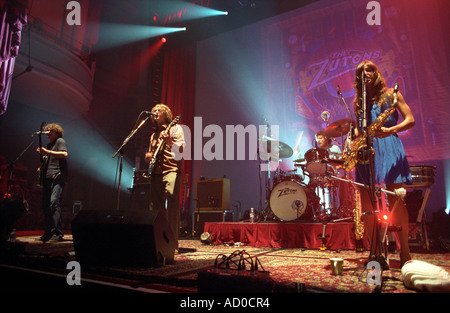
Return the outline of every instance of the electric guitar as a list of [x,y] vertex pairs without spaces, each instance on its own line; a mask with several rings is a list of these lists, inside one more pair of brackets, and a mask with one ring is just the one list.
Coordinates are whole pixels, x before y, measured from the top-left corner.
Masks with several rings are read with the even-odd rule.
[[[40,165],[39,169],[38,186],[42,187],[44,183],[45,175],[46,169],[47,171],[47,166],[48,156],[41,153],[40,154]],[[39,139],[39,145],[40,151],[42,148],[42,133],[44,128],[45,122],[42,122],[40,129],[40,131],[38,135]]]
[[[163,140],[161,140],[161,141],[158,145],[149,164],[149,165],[146,177],[150,178],[151,177],[154,170],[154,168],[156,164],[159,152],[161,151],[164,146],[165,141]],[[167,129],[167,132],[169,132],[170,128],[177,124],[180,120],[181,119],[181,115],[179,115],[173,120],[171,122],[166,129]]]

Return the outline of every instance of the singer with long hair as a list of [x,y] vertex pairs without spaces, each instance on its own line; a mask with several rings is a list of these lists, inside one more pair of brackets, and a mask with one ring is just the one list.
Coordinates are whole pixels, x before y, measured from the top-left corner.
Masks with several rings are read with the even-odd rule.
[[[380,185],[384,184],[386,189],[393,192],[405,184],[412,184],[412,179],[408,162],[403,145],[398,133],[408,130],[414,126],[415,120],[410,108],[406,103],[401,93],[397,91],[397,104],[396,109],[387,119],[383,126],[375,132],[372,144],[375,154],[373,164],[374,180],[375,184]],[[366,111],[367,126],[374,122],[378,116],[387,110],[392,104],[394,100],[394,89],[386,87],[386,82],[381,72],[373,62],[366,60],[357,65],[354,84],[356,94],[353,105],[358,124],[356,131],[356,136],[361,135],[363,116],[363,112]],[[411,260],[408,242],[408,212],[404,201],[395,195],[387,194],[387,200],[391,211],[399,198],[391,217],[391,223],[395,226],[399,226],[398,237],[401,248],[400,253],[401,267],[406,261]],[[371,175],[370,164],[356,164],[356,181],[367,185],[371,185]],[[373,236],[374,232],[375,220],[373,215],[366,215],[364,219],[367,234],[373,250],[380,246],[375,241],[379,239]],[[362,210],[367,212],[377,210],[372,207],[371,193],[369,189],[361,187],[361,194]],[[381,251],[371,251],[371,255],[379,255]],[[399,112],[404,119],[399,123]],[[365,102],[367,110],[362,110]],[[363,90],[363,82],[365,86],[365,94]]]

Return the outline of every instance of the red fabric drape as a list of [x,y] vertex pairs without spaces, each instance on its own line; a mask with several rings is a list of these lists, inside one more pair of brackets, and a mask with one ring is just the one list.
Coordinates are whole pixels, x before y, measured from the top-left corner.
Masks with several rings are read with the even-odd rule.
[[[181,48],[165,52],[164,57],[163,78],[161,96],[161,102],[170,107],[174,116],[181,115],[181,123],[193,130],[195,91],[195,70],[196,48],[195,44]],[[192,170],[192,160],[184,160],[183,181],[187,178],[187,188],[189,189]],[[184,214],[188,214],[189,210],[189,197],[185,201],[185,207]],[[187,140],[186,145],[192,144]],[[180,196],[183,197],[183,191]]]
[[[235,243],[240,242],[251,246],[258,247],[291,248],[307,248],[316,249],[321,247],[322,241],[319,237],[323,232],[323,225],[319,223],[238,223],[224,222],[214,223],[206,222],[204,231],[211,233],[211,239],[213,244],[223,244],[227,242]],[[326,240],[325,244],[326,248],[334,250],[341,249],[356,249],[356,242],[353,227],[353,223],[327,223],[325,229],[325,234]],[[363,247],[369,250],[370,246],[367,238],[363,236]]]
[[21,33],[23,26],[27,21],[27,16],[28,0],[13,0],[8,2],[0,1],[0,115],[6,111],[11,86],[12,76],[14,68],[15,58],[18,55],[21,38]]

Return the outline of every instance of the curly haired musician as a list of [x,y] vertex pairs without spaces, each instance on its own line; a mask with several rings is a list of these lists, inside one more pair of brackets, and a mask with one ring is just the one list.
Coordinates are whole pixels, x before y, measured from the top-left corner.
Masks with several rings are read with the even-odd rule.
[[[152,180],[150,189],[150,210],[159,210],[164,213],[174,234],[175,241],[178,248],[178,240],[180,216],[180,195],[183,160],[176,157],[174,151],[183,152],[185,144],[183,129],[180,125],[174,125],[169,129],[167,129],[173,119],[172,113],[169,107],[163,104],[158,104],[153,107],[152,112],[156,114],[152,116],[152,120],[156,125],[156,131],[151,136],[150,141],[149,150],[145,155],[145,162],[150,163],[155,158],[156,162],[152,174]],[[154,154],[162,140],[164,143],[156,155]]]
[[37,152],[44,156],[45,164],[41,168],[43,191],[42,205],[44,222],[44,234],[38,239],[42,241],[61,241],[63,237],[62,226],[62,196],[68,176],[67,158],[68,156],[66,141],[62,138],[64,134],[63,128],[58,124],[47,124],[44,130],[47,133],[47,137],[50,141],[46,148],[42,147],[37,148]]
[[[374,63],[366,60],[360,63],[356,69],[354,85],[356,96],[354,100],[354,106],[355,116],[359,119],[358,128],[356,132],[357,137],[361,132],[361,125],[363,110],[363,100],[362,75],[364,75],[366,88],[367,118],[367,126],[374,122],[378,116],[384,112],[397,100],[396,110],[388,116],[383,126],[375,132],[372,145],[375,152],[374,161],[374,178],[375,184],[385,184],[387,190],[394,191],[406,184],[411,184],[412,182],[409,166],[401,140],[397,134],[413,127],[415,122],[412,112],[399,92],[395,93],[392,88],[387,88],[383,75]],[[400,256],[401,265],[411,259],[408,244],[408,213],[405,203],[400,199],[391,215],[391,224],[402,227],[398,234],[401,247]],[[369,185],[371,172],[368,165],[356,164],[356,181]],[[364,188],[361,192],[362,211],[373,211],[370,192]],[[366,216],[364,221],[369,239],[374,247],[372,235],[374,227],[374,218]],[[388,195],[387,199],[391,211],[399,197],[394,195]],[[403,116],[403,121],[398,123],[399,113]],[[370,251],[372,255],[378,251]]]

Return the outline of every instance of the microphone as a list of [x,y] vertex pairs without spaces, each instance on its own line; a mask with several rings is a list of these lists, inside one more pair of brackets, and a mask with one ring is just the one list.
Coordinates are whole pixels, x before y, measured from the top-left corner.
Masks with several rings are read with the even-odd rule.
[[340,87],[341,86],[337,85],[337,94],[338,96],[341,95]]
[[143,113],[144,113],[155,116],[158,115],[156,113],[148,111],[143,111]]
[[48,134],[51,132],[49,131],[37,131],[39,132],[35,132],[34,135],[44,134]]
[[328,111],[323,111],[321,114],[321,119],[322,117],[323,121],[328,122],[328,121],[330,117],[330,112]]

